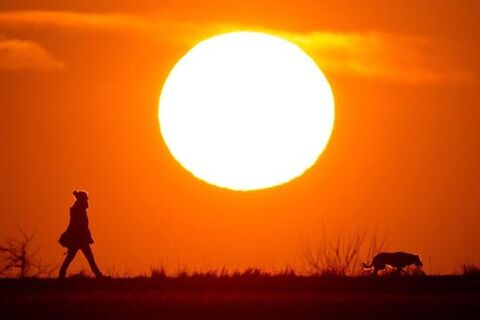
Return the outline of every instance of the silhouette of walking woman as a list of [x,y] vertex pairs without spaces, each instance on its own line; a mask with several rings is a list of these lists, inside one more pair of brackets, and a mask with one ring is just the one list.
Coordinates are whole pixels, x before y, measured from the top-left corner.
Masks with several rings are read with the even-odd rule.
[[74,191],[73,194],[75,196],[76,200],[74,204],[70,209],[70,221],[67,229],[61,236],[59,240],[60,244],[68,249],[65,259],[59,271],[59,278],[61,279],[65,278],[66,272],[69,265],[73,260],[80,249],[88,261],[88,262],[92,271],[98,279],[103,277],[103,276],[96,264],[90,245],[94,243],[88,225],[88,218],[87,214],[88,202],[88,196],[86,192],[82,191]]

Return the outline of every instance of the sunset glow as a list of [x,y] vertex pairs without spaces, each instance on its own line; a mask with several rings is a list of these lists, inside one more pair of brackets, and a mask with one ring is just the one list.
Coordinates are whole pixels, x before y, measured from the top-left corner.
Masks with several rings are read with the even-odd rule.
[[[199,0],[177,1],[83,1],[24,0],[0,2],[0,152],[0,240],[19,237],[18,228],[36,236],[31,248],[40,247],[38,257],[47,264],[60,267],[67,255],[57,240],[67,227],[75,190],[88,192],[88,221],[94,242],[91,247],[101,272],[122,275],[148,274],[152,268],[165,268],[168,272],[258,268],[265,270],[281,270],[287,266],[304,273],[307,248],[321,248],[324,239],[350,241],[362,230],[387,236],[388,251],[403,251],[420,255],[427,273],[452,274],[468,261],[480,265],[479,229],[480,195],[480,61],[479,1],[347,1]],[[68,268],[67,275],[91,270],[81,251]],[[366,255],[351,265],[359,272],[372,257]]]

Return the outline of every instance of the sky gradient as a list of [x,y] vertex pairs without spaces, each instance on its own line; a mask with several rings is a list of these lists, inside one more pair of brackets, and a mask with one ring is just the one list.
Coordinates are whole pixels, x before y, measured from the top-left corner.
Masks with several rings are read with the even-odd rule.
[[[332,234],[351,235],[362,229],[375,230],[388,236],[388,249],[418,252],[426,261],[426,271],[445,273],[457,270],[463,262],[480,262],[479,234],[480,222],[480,113],[479,104],[480,46],[479,1],[291,1],[243,1],[241,5],[225,1],[138,1],[127,5],[116,1],[29,1],[0,3],[0,178],[0,237],[15,236],[17,227],[35,233],[44,262],[60,263],[63,251],[56,241],[68,222],[68,210],[73,202],[72,190],[83,189],[90,193],[91,205],[89,213],[97,262],[108,272],[142,273],[157,265],[186,269],[301,266],[306,244],[319,242],[322,227]],[[217,188],[194,178],[173,159],[162,140],[158,125],[158,99],[162,85],[173,65],[197,42],[219,33],[240,30],[266,31],[296,42],[317,61],[332,86],[336,103],[336,120],[331,140],[316,165],[299,178],[283,186],[267,190],[244,193]],[[82,268],[85,262],[78,258],[74,268]]]

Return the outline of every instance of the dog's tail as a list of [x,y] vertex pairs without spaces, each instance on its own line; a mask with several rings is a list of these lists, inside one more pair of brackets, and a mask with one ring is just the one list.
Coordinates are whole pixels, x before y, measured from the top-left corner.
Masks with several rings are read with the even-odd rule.
[[362,264],[365,270],[366,269],[371,269],[373,267],[373,263],[369,264],[370,265],[363,263]]

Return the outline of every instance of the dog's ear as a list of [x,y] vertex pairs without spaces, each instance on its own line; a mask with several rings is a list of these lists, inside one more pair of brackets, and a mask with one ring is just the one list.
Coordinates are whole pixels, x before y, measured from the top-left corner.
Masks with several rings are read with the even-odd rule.
[[73,191],[73,195],[76,196],[77,196],[78,192],[77,191]]

